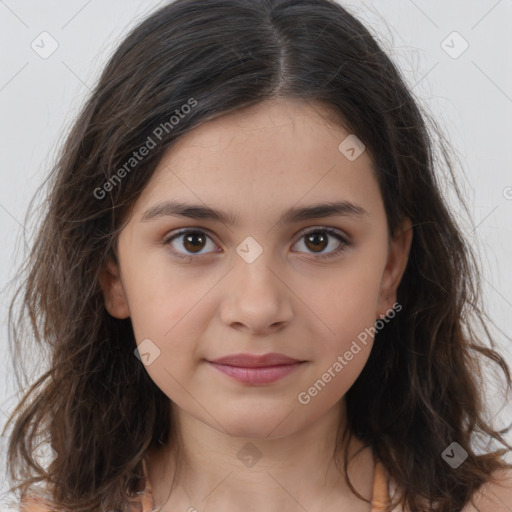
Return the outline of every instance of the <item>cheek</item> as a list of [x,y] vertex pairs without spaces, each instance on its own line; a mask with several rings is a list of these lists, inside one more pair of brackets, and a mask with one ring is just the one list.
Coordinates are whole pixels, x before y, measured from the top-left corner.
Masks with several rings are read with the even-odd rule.
[[187,322],[214,283],[211,277],[190,280],[186,272],[175,263],[171,263],[163,251],[155,251],[155,255],[147,254],[138,256],[133,254],[126,269],[127,280],[125,284],[129,298],[129,304],[133,327],[137,341],[152,336],[165,342],[174,337],[175,332],[179,330],[182,324]]
[[201,325],[196,320],[204,304],[202,300],[211,286],[208,282],[200,286],[191,286],[178,271],[169,276],[169,269],[160,262],[146,260],[142,265],[138,266],[135,272],[130,272],[134,267],[127,269],[125,286],[129,297],[130,315],[135,338],[140,354],[145,348],[151,355],[149,364],[144,363],[148,373],[157,386],[169,396],[178,396],[182,390],[180,384],[192,370],[197,358],[195,352],[197,346],[189,341],[200,338]]
[[372,262],[361,258],[347,263],[321,280],[317,278],[309,283],[304,283],[304,287],[300,293],[312,312],[309,316],[318,320],[318,324],[323,331],[324,347],[329,352],[338,352],[347,350],[351,343],[358,335],[374,325],[377,317],[377,309],[382,273],[379,256],[376,254]]
[[378,280],[367,272],[358,273],[353,271],[345,275],[341,274],[336,281],[332,281],[323,294],[318,292],[309,295],[310,303],[317,305],[321,322],[315,322],[319,326],[313,336],[318,342],[311,346],[311,355],[314,362],[296,398],[299,404],[306,406],[308,415],[317,415],[340,400],[355,382],[366,364],[372,348],[375,322],[375,311],[379,287]]
[[191,397],[186,390],[189,386],[189,378],[193,373],[198,360],[196,340],[200,338],[204,327],[197,320],[205,305],[200,301],[206,292],[192,291],[183,291],[176,282],[170,289],[165,280],[157,281],[152,279],[151,283],[139,282],[131,289],[131,293],[136,299],[130,304],[132,316],[132,325],[140,352],[142,344],[151,340],[149,347],[156,355],[150,364],[144,366],[155,385],[172,400],[181,405],[187,404]]
[[313,309],[318,318],[308,315],[316,321],[307,320],[307,324],[318,326],[313,328],[313,338],[320,341],[312,346],[312,358],[315,362],[307,379],[302,388],[302,394],[297,397],[300,403],[319,411],[337,402],[348,390],[359,376],[365,365],[372,349],[376,317],[376,312],[385,254],[376,247],[369,257],[359,256],[341,266],[335,274],[331,272],[328,278],[309,287],[307,298],[307,305],[313,305]]

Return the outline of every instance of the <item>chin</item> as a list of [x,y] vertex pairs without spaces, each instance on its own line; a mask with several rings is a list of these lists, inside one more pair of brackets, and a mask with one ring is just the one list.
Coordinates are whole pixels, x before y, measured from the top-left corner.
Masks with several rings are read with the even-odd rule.
[[[296,424],[298,419],[294,414],[290,414],[291,410],[282,406],[278,410],[266,413],[256,405],[251,408],[250,412],[244,413],[239,410],[235,411],[226,411],[222,418],[218,415],[216,418],[222,426],[231,436],[245,439],[262,440],[277,439],[288,436],[298,430],[300,426]],[[219,425],[211,425],[218,429]]]
[[263,440],[276,439],[287,436],[290,433],[284,432],[281,429],[278,433],[276,427],[280,422],[272,423],[264,423],[256,425],[252,421],[249,425],[246,421],[245,423],[238,423],[233,425],[229,425],[228,431],[231,436],[245,440]]

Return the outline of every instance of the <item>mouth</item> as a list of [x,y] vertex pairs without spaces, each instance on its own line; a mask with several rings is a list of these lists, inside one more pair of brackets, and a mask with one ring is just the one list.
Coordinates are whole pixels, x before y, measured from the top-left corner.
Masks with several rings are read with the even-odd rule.
[[236,354],[224,357],[211,361],[207,361],[211,366],[220,372],[242,383],[250,385],[261,385],[275,382],[283,378],[292,373],[304,364],[307,361],[302,361],[280,354],[271,353],[263,355],[241,354]]

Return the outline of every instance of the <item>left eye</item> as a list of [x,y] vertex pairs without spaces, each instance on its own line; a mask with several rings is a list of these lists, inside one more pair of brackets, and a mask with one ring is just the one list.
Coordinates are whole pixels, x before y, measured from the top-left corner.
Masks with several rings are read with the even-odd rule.
[[[339,253],[349,244],[343,235],[336,230],[329,228],[316,228],[303,234],[297,244],[304,239],[306,247],[314,252],[311,254],[318,254],[318,258],[324,258],[331,257]],[[172,253],[182,256],[201,255],[201,251],[208,245],[208,241],[212,244],[213,252],[219,252],[214,249],[216,245],[210,237],[203,230],[196,230],[188,229],[179,232],[167,238],[164,242],[165,245],[169,245]],[[334,238],[338,244],[326,254],[322,252],[330,245],[330,239]],[[188,252],[182,252],[176,249],[173,243],[177,239],[181,239],[180,245]]]
[[315,249],[315,247],[321,246],[319,250],[314,250],[313,253],[316,254],[323,252],[326,247],[329,246],[329,239],[334,238],[337,242],[337,244],[332,251],[327,251],[327,254],[321,254],[318,256],[320,259],[334,257],[344,250],[348,243],[344,236],[337,231],[329,228],[317,228],[303,234],[299,242],[303,239],[305,239],[305,245],[309,248]]

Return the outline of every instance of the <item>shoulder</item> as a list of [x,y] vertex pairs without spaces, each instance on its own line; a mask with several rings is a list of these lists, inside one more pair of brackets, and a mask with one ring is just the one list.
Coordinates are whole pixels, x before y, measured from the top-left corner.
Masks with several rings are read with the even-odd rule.
[[493,479],[485,484],[477,491],[473,497],[474,504],[469,503],[463,508],[461,512],[510,512],[512,509],[512,469],[498,471],[494,473]]
[[20,503],[20,512],[52,512],[51,506],[42,498],[38,496],[32,494],[27,496],[23,496]]

